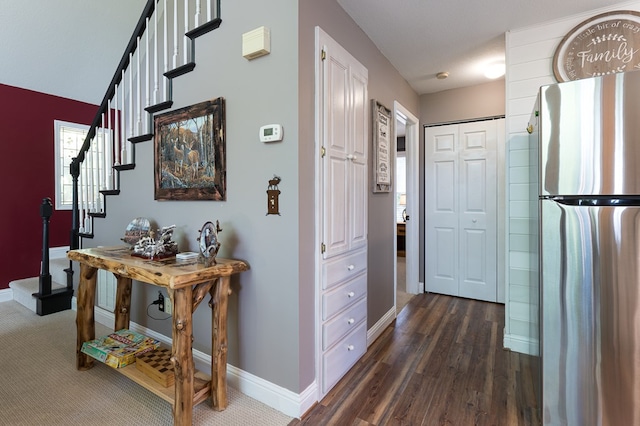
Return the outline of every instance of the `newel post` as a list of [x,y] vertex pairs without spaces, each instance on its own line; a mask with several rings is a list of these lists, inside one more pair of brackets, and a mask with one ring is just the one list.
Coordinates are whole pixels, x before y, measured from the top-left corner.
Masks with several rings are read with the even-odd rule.
[[40,207],[40,214],[43,220],[42,253],[41,272],[39,278],[39,295],[50,295],[52,287],[51,284],[51,277],[49,269],[49,227],[50,217],[52,216],[53,208],[50,198],[44,198]]
[[77,157],[72,159],[70,166],[70,173],[72,177],[72,228],[70,232],[70,249],[74,250],[79,248],[79,231],[80,227],[79,220],[79,211],[78,182],[80,174],[80,163]]
[[53,207],[50,198],[44,198],[40,207],[40,213],[43,223],[42,252],[41,270],[39,278],[39,291],[32,296],[36,299],[36,313],[41,316],[71,308],[71,301],[73,293],[72,289],[65,288],[52,290],[52,279],[49,269],[49,224],[53,211]]

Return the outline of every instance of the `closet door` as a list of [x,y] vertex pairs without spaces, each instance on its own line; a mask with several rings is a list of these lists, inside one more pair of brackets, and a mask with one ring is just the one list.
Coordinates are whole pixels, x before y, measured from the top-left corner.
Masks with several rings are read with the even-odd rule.
[[350,140],[350,75],[349,58],[339,49],[325,45],[324,49],[323,72],[323,122],[322,195],[323,199],[322,222],[324,251],[323,255],[324,259],[346,252],[350,247],[349,211],[350,161],[349,157],[352,143]]
[[367,214],[368,134],[367,127],[369,123],[368,110],[367,70],[348,53],[337,44],[327,42],[324,47],[323,74],[323,110],[324,114],[323,131],[323,148],[324,152],[322,162],[323,226],[324,260],[367,245]]
[[426,277],[425,291],[450,295],[458,295],[458,283],[459,277],[458,264],[459,242],[459,203],[457,193],[457,184],[459,171],[458,144],[458,125],[450,125],[431,128],[427,128],[425,134],[426,154],[425,187],[426,191],[425,198],[426,210],[425,219],[426,223],[425,250],[426,255],[425,272]]
[[497,120],[475,122],[427,128],[425,132],[426,156],[425,188],[426,212],[425,238],[426,291],[495,302],[497,298],[497,165],[496,160]]
[[351,107],[352,138],[350,164],[351,162],[350,191],[351,212],[350,219],[350,249],[354,250],[366,246],[368,221],[367,207],[368,181],[368,128],[369,122],[368,109],[367,70],[356,66],[352,66],[350,79],[352,100]]

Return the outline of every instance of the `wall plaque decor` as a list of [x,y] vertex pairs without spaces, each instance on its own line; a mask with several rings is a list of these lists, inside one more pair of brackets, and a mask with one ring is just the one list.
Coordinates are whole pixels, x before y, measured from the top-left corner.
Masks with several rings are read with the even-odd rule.
[[392,114],[390,110],[375,100],[372,100],[373,142],[374,160],[373,192],[389,192],[391,188],[391,176],[392,172],[391,165],[391,150],[393,147],[391,143],[392,139],[393,122],[391,118]]
[[271,215],[275,214],[280,215],[279,208],[279,196],[281,192],[278,187],[278,185],[281,181],[281,178],[277,176],[273,176],[275,177],[269,181],[267,192],[268,197],[267,200],[267,215]]
[[155,154],[154,183],[156,200],[226,200],[226,165],[225,108],[224,97],[211,100],[156,116],[155,120],[155,137],[154,142]]
[[632,11],[614,11],[601,14],[587,20],[574,27],[563,39],[557,47],[553,60],[553,69],[556,79],[560,82],[640,69],[640,12]]

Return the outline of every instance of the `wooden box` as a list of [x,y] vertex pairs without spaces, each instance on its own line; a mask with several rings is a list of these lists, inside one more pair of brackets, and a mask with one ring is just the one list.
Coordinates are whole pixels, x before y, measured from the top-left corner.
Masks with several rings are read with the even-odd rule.
[[153,351],[142,354],[136,357],[136,368],[144,373],[156,382],[166,387],[172,386],[175,380],[173,364],[171,362],[171,350],[166,348],[161,347]]

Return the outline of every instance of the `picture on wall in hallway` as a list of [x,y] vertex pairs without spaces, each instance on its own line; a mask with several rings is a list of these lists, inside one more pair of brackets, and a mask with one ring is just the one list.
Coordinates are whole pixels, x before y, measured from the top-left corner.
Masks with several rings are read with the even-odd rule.
[[154,120],[156,129],[154,143],[154,192],[156,200],[209,200],[222,201],[226,200],[226,154],[225,121],[225,102],[223,97],[211,100],[156,116]]
[[373,113],[372,117],[374,161],[373,192],[390,192],[391,188],[391,172],[392,172],[390,159],[393,124],[390,110],[375,100],[371,101]]

